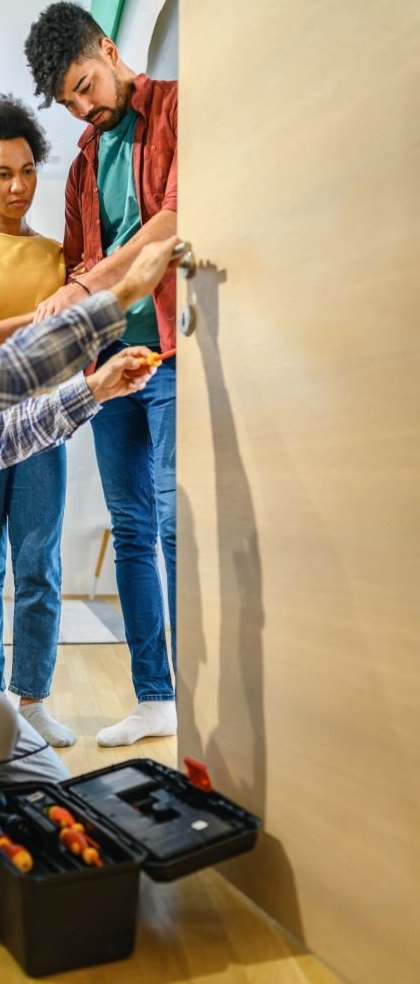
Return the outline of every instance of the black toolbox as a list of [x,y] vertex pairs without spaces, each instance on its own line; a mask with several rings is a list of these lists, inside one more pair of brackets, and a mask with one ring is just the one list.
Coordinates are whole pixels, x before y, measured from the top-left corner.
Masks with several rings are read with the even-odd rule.
[[[118,765],[78,776],[57,785],[32,783],[4,786],[0,792],[0,830],[11,842],[27,849],[34,864],[30,871],[18,870],[19,857],[10,858],[0,846],[0,938],[29,976],[37,977],[129,957],[134,947],[140,871],[161,882],[170,881],[251,849],[256,841],[259,819],[212,789],[204,766],[186,759],[188,775],[147,759],[132,759]],[[88,845],[85,861],[78,852]]]

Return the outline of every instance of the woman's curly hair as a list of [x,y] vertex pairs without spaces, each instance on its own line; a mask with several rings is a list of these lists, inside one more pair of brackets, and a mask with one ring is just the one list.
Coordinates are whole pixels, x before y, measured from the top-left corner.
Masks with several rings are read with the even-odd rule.
[[41,13],[37,22],[33,23],[24,46],[27,61],[35,83],[35,94],[45,96],[41,108],[49,107],[54,99],[60,92],[64,78],[72,63],[93,58],[98,56],[100,40],[106,36],[99,25],[88,12],[77,4],[66,2],[52,3]]
[[17,138],[24,138],[31,149],[36,166],[47,160],[50,149],[50,145],[46,137],[45,131],[36,118],[34,112],[21,101],[15,98],[10,94],[0,94],[0,140],[9,140]]

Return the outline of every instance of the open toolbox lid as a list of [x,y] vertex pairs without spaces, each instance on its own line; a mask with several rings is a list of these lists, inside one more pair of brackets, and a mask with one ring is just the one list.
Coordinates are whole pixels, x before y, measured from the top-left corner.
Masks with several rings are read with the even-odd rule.
[[213,789],[205,767],[191,759],[186,759],[187,775],[149,759],[131,759],[123,763],[65,780],[60,785],[73,808],[86,811],[102,825],[118,835],[118,840],[141,859],[140,868],[156,881],[169,881],[252,849],[255,845],[260,819]]

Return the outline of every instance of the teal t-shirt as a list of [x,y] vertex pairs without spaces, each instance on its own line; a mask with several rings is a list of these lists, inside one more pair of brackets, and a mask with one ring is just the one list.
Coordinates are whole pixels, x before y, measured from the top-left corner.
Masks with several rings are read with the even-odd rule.
[[[137,115],[134,110],[130,110],[115,128],[101,134],[99,144],[97,181],[100,206],[102,239],[105,254],[110,255],[115,249],[129,241],[141,226],[141,223],[133,173],[132,148]],[[121,339],[127,344],[143,344],[154,347],[159,347],[159,336],[155,309],[152,297],[148,295],[129,308],[126,313],[128,327]]]

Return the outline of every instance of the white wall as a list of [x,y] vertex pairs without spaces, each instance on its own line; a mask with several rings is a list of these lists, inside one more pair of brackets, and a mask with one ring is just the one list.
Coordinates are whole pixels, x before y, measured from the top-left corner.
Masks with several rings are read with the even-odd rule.
[[[66,508],[62,544],[63,570],[63,594],[89,594],[103,529],[108,519],[97,470],[90,425],[84,425],[68,443],[68,479]],[[136,0],[127,0],[121,17],[118,45],[123,58],[135,71],[148,71],[153,77],[176,78],[178,71],[177,0],[145,0],[141,4]],[[45,234],[61,239],[64,225],[64,187],[67,170],[76,152],[76,144],[83,127],[61,107],[53,106],[47,110],[40,110],[39,117],[52,144],[50,159],[40,174],[36,199],[30,215],[31,224]],[[23,52],[23,44],[31,25],[49,4],[32,0],[15,0],[12,16],[3,19],[0,53],[0,91],[11,92],[37,109],[41,100],[33,96],[32,81]],[[105,559],[98,588],[99,593],[110,594],[116,593],[113,552],[110,546]],[[6,593],[11,594],[13,589],[10,568],[6,580]],[[79,1],[88,10],[91,3]]]

